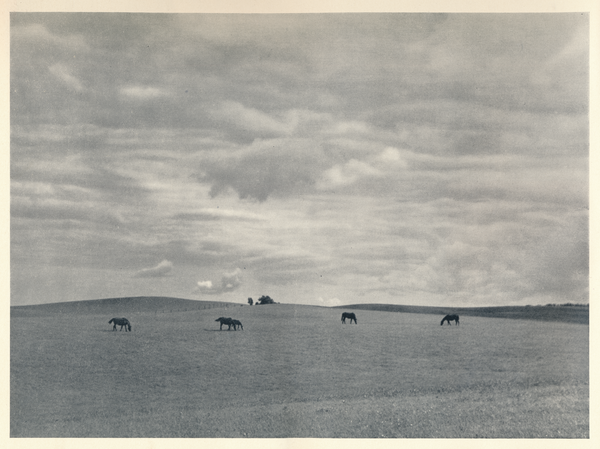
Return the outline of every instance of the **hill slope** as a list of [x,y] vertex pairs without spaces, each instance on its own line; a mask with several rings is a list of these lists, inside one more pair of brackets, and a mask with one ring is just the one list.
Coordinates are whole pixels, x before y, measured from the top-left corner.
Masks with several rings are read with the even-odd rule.
[[[117,316],[127,313],[150,312],[165,313],[229,307],[238,307],[244,304],[216,301],[205,301],[166,297],[141,296],[136,297],[113,298],[21,306],[11,306],[11,316],[17,317],[54,315],[55,314],[74,314],[78,315],[93,314],[106,314]],[[472,307],[442,307],[381,304],[355,304],[332,307],[332,309],[350,309],[405,313],[434,314],[442,317],[449,313],[456,313],[462,316],[477,316],[495,318],[506,318],[565,322],[583,324],[589,324],[589,307],[572,305],[522,306]]]
[[589,324],[589,307],[572,305],[521,306],[474,307],[441,307],[411,306],[384,304],[354,304],[356,305],[338,306],[334,308],[369,310],[387,312],[416,313],[435,314],[440,315],[440,320],[445,314],[454,313],[464,316],[476,316],[498,318],[505,318],[547,321],[556,321],[583,324]]
[[109,314],[117,316],[124,313],[141,312],[167,312],[188,311],[221,307],[241,306],[238,304],[227,302],[190,300],[181,298],[143,296],[137,297],[113,298],[79,301],[20,306],[11,306],[11,316],[40,316],[56,314]]

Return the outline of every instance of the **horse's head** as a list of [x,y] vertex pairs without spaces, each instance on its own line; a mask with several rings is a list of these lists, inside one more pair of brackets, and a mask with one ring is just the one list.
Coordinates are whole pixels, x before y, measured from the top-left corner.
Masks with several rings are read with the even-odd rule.
[[131,324],[128,324],[128,329],[131,333],[131,328],[132,328]]

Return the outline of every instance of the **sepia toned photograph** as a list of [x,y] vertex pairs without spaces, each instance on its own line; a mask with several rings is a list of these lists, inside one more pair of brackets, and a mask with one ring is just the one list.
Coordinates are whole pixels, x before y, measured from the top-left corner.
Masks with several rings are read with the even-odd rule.
[[10,438],[343,439],[542,439],[590,441],[590,14],[586,12],[522,13],[347,12],[290,14],[91,12],[21,12],[10,14]]

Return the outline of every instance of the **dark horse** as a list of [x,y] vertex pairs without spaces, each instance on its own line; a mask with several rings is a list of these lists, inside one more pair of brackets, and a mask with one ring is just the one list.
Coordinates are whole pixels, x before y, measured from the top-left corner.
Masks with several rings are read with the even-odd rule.
[[214,321],[220,322],[220,330],[222,330],[222,327],[224,324],[229,326],[228,329],[229,330],[230,330],[232,325],[234,328],[234,330],[236,330],[236,326],[233,319],[231,318],[220,317]]
[[243,331],[243,328],[242,323],[238,320],[234,320],[236,319],[232,320],[233,321],[234,329],[234,330],[238,330],[236,328],[236,326],[241,328]]
[[342,315],[341,320],[344,325],[346,321],[346,319],[350,319],[350,324],[351,324],[353,320],[355,324],[357,324],[357,320],[355,314],[353,313],[344,312]]
[[108,322],[109,324],[113,323],[113,331],[116,331],[117,324],[121,326],[122,331],[124,326],[126,331],[131,331],[131,325],[128,319],[124,318],[113,318]]
[[455,321],[456,325],[459,325],[459,316],[455,314],[451,315],[447,315],[442,319],[441,324],[442,326],[444,323],[444,321],[447,321],[449,326],[451,321]]

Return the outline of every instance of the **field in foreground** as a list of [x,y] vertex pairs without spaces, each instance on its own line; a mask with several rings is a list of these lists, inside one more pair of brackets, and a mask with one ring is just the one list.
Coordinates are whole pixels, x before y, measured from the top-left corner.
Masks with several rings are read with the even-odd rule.
[[[588,326],[580,324],[475,317],[461,318],[461,326],[439,326],[441,316],[357,310],[359,325],[340,324],[341,310],[287,304],[165,313],[144,312],[127,314],[135,327],[131,333],[113,332],[107,322],[112,316],[97,314],[11,317],[11,437],[227,437],[462,438],[589,438]],[[244,331],[220,331],[216,317],[229,315],[244,322]]]

